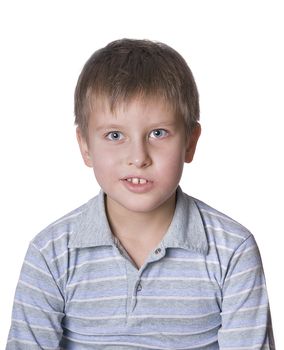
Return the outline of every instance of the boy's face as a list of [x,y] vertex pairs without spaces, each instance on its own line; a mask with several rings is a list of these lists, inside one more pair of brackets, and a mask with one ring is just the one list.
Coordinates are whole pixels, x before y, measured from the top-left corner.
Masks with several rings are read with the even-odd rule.
[[77,128],[77,137],[85,164],[93,169],[97,180],[102,189],[106,193],[108,206],[115,205],[117,209],[126,210],[130,212],[151,212],[160,208],[173,199],[182,174],[184,162],[191,162],[200,133],[200,125],[196,127],[189,138],[186,138],[184,125],[183,121],[176,117],[172,111],[163,101],[158,99],[142,100],[137,98],[119,106],[113,114],[110,110],[108,103],[102,99],[100,104],[96,104],[90,116],[88,132],[88,143]]

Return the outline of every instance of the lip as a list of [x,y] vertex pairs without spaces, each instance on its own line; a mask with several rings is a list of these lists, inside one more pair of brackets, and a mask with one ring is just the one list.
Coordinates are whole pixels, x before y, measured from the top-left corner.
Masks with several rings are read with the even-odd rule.
[[[134,193],[145,193],[150,191],[153,187],[153,181],[143,176],[131,175],[125,177],[120,180],[127,190]],[[136,184],[126,180],[131,178],[137,178],[142,179],[147,181],[146,183],[140,184],[142,183]]]

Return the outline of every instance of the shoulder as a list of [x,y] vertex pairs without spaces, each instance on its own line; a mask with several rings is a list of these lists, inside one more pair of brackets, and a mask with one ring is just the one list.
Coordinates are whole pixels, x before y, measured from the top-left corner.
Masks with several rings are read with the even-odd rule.
[[34,247],[41,251],[47,250],[47,248],[55,245],[60,246],[67,246],[72,236],[76,231],[78,219],[87,211],[90,204],[97,197],[94,197],[87,202],[66,214],[50,224],[36,235],[31,242]]
[[207,237],[208,241],[210,247],[215,247],[216,249],[225,250],[232,253],[240,247],[244,242],[249,241],[254,241],[252,233],[244,226],[229,216],[218,210],[198,199],[191,197],[199,211]]

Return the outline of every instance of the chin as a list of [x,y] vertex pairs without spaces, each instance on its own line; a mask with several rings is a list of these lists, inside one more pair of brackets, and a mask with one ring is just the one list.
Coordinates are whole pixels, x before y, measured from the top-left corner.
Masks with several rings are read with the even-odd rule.
[[140,213],[148,213],[156,209],[156,208],[157,207],[144,204],[134,203],[136,204],[130,205],[123,205],[125,209],[131,212]]
[[[110,192],[105,191],[109,199],[118,210],[120,206],[121,210],[125,210],[129,212],[138,213],[150,213],[165,205],[172,196],[172,191],[174,194],[175,190],[170,191],[164,191],[167,193],[163,193],[155,191],[150,191],[146,193],[142,194],[134,194],[129,192],[121,191],[122,192],[108,191]],[[112,193],[109,196],[108,193]]]
[[121,203],[122,206],[129,211],[139,213],[149,213],[155,210],[161,206],[162,206],[163,202],[164,201],[158,202],[156,200],[156,202],[144,200],[138,201],[140,200],[136,200],[136,201],[125,203]]

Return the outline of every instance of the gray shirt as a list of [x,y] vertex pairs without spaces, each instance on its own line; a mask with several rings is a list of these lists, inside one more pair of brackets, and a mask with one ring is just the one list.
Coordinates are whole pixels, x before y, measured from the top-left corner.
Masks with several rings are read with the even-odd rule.
[[238,223],[204,203],[185,194],[178,187],[176,208],[172,222],[162,241],[149,255],[142,267],[138,269],[113,235],[110,229],[105,211],[103,191],[84,205],[63,217],[38,234],[30,244],[22,269],[15,296],[12,324],[6,350],[65,349],[79,350],[88,349],[140,349],[243,350],[274,349],[274,345],[267,292],[260,255],[253,236],[248,230]]

